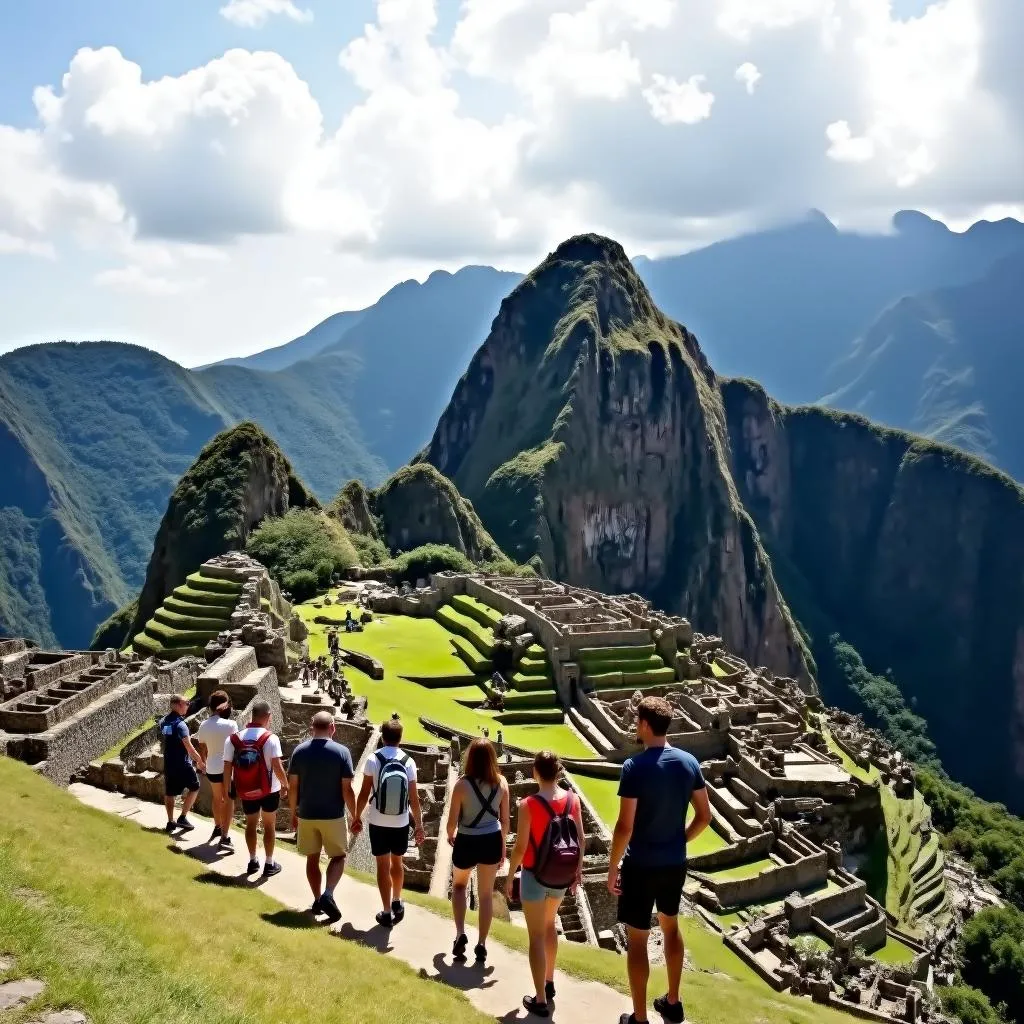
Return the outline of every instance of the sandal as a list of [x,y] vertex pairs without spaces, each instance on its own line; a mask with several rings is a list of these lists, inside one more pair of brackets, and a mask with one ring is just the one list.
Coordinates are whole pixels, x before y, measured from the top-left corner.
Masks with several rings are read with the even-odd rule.
[[522,1001],[523,1005],[528,1011],[536,1016],[544,1018],[549,1017],[549,1008],[546,1003],[539,1003],[534,996],[525,996]]

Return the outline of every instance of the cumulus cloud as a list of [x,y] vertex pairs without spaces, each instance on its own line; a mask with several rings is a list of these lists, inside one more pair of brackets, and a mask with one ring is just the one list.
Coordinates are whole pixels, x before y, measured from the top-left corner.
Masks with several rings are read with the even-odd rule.
[[702,85],[706,78],[702,75],[694,75],[684,82],[677,81],[673,78],[655,73],[650,86],[642,93],[650,106],[653,117],[663,125],[682,124],[693,125],[710,117],[715,97],[712,93],[703,90]]
[[734,76],[737,81],[743,84],[748,94],[752,95],[758,82],[762,76],[757,66],[750,62],[745,62],[736,69]]
[[244,27],[257,28],[261,27],[273,16],[282,15],[296,22],[308,22],[313,20],[313,11],[300,8],[291,0],[230,0],[227,4],[220,8],[220,14],[227,20]]

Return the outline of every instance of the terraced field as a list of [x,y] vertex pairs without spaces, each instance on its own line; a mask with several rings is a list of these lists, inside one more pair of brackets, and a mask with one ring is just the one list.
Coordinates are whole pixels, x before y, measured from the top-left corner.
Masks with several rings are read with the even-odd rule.
[[201,656],[207,643],[229,626],[231,614],[239,598],[241,586],[231,581],[204,576],[201,569],[187,577],[187,582],[174,590],[146,624],[142,632],[133,638],[132,646],[140,654],[174,658],[189,655]]
[[599,648],[582,649],[578,654],[584,689],[592,691],[605,691],[626,688],[642,688],[669,683],[675,679],[675,670],[664,663],[653,644],[627,647]]

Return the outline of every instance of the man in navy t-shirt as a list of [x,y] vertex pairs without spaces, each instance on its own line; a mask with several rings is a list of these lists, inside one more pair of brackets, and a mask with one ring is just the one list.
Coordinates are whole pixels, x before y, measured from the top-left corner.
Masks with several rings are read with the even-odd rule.
[[[624,762],[619,787],[620,809],[613,837],[607,888],[618,897],[618,920],[627,927],[627,968],[635,1012],[621,1017],[620,1024],[643,1024],[647,1021],[648,939],[652,914],[656,906],[663,935],[669,992],[653,1002],[656,1010],[668,1021],[677,1024],[685,1019],[679,990],[684,959],[683,941],[677,922],[686,871],[686,843],[696,838],[712,821],[705,783],[697,760],[690,753],[671,747],[666,740],[674,710],[666,699],[646,696],[638,707],[637,739],[646,749]],[[696,812],[688,827],[686,818],[690,803]]]

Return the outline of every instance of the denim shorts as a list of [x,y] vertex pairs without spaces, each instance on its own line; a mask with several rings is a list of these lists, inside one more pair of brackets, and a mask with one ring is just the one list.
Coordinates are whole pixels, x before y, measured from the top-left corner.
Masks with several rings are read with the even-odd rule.
[[568,888],[550,888],[542,885],[536,878],[532,871],[524,869],[521,874],[520,893],[521,902],[533,902],[540,901],[546,898],[551,899],[562,900],[566,894]]

